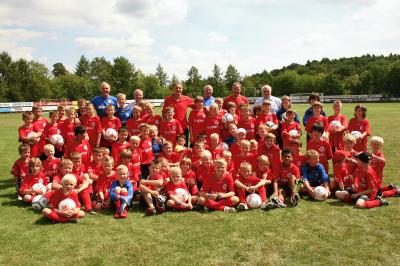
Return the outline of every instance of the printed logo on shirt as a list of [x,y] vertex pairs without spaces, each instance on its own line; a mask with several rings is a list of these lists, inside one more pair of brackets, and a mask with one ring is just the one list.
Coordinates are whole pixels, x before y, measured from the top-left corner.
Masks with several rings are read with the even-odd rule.
[[325,147],[320,147],[319,150],[322,154],[325,150]]
[[227,184],[224,184],[223,187],[224,191],[227,191],[228,187]]

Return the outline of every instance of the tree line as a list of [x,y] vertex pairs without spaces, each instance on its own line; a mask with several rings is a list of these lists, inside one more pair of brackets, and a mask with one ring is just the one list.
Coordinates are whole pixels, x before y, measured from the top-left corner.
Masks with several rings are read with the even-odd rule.
[[[236,81],[241,81],[243,86],[243,94],[247,96],[260,96],[260,90],[261,86],[268,83],[273,87],[273,94],[278,96],[306,92],[321,92],[325,95],[358,94],[382,94],[386,96],[400,96],[400,55],[378,56],[368,54],[359,57],[343,58],[331,60],[325,57],[321,60],[308,61],[303,65],[294,63],[288,66],[270,71],[265,70],[260,73],[242,76],[234,65],[229,65],[224,71],[215,63],[212,68],[212,74],[207,77],[201,76],[198,69],[194,66],[190,67],[185,78],[179,77],[185,83],[185,94],[192,96],[202,94],[202,89],[205,84],[211,84],[214,89],[214,96],[225,96],[229,94],[232,83]],[[114,93],[122,92],[127,94],[128,99],[132,99],[134,89],[141,88],[144,92],[145,98],[162,98],[171,93],[170,88],[174,82],[179,79],[176,75],[169,77],[160,63],[152,74],[145,74],[126,58],[121,56],[114,58],[112,62],[107,60],[103,57],[96,57],[89,61],[83,54],[77,63],[73,73],[68,72],[62,63],[55,63],[51,71],[44,65],[35,61],[28,61],[24,59],[15,60],[6,52],[1,52],[0,57],[0,102],[27,101],[36,101],[42,99],[58,99],[67,98],[73,100],[83,97],[89,99],[99,94],[99,84],[103,81],[110,83]]]

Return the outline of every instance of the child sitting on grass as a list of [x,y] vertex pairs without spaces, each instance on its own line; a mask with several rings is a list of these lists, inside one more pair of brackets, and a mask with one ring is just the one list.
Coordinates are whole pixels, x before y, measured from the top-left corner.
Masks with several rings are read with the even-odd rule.
[[42,164],[39,158],[35,157],[30,160],[28,165],[29,169],[29,173],[23,178],[20,189],[20,195],[23,199],[23,201],[28,203],[32,202],[33,197],[37,195],[45,195],[47,190],[45,186],[48,184],[47,180],[43,171]]
[[175,210],[191,210],[193,207],[192,202],[196,202],[196,196],[192,197],[185,183],[185,181],[182,177],[182,170],[178,167],[172,167],[170,171],[171,172],[170,179],[164,186],[165,192],[168,199],[166,203],[166,206]]
[[127,208],[131,205],[132,199],[135,193],[132,183],[128,179],[128,168],[124,165],[119,165],[117,168],[117,173],[118,179],[112,182],[110,190],[110,197],[112,204],[116,210],[113,218],[127,218]]
[[[71,174],[67,174],[61,179],[61,183],[62,189],[53,191],[47,195],[49,201],[48,208],[44,208],[42,211],[43,215],[53,221],[61,223],[76,221],[76,219],[85,217],[85,213],[80,210],[81,205],[80,205],[77,194],[74,189],[76,185],[77,181],[75,176]],[[75,207],[71,206],[70,208],[58,209],[59,203],[67,199],[71,199],[74,203]]]

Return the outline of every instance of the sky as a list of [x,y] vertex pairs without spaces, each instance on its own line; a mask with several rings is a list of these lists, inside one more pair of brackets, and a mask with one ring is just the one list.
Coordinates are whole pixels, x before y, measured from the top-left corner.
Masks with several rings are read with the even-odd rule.
[[7,51],[14,59],[23,58],[44,63],[51,71],[53,63],[62,62],[72,73],[81,55],[85,55],[89,60],[100,55],[111,61],[118,56],[126,57],[146,74],[154,73],[159,62],[171,78],[173,73],[182,79],[187,78],[187,72],[191,66],[197,67],[203,77],[210,75],[214,64],[219,65],[224,71],[229,64],[233,64],[242,76],[271,70],[295,63],[303,64],[308,60],[319,60],[325,57],[336,58],[358,56],[365,54],[387,55],[391,53],[400,53],[400,1],[394,0],[212,0],[101,0],[0,0],[0,51]]

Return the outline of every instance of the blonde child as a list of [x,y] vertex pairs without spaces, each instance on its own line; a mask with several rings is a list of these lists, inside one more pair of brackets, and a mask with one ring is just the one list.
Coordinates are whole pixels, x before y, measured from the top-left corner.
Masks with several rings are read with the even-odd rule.
[[110,198],[112,203],[116,210],[113,218],[127,218],[127,210],[131,204],[133,198],[137,191],[135,191],[131,181],[128,180],[128,168],[124,165],[119,165],[117,168],[117,173],[118,179],[112,182],[110,190]]
[[[164,179],[161,173],[161,163],[158,159],[152,160],[149,170],[150,170],[150,174],[147,180],[146,179],[142,179],[139,186],[143,200],[144,200],[147,206],[146,214],[150,216],[156,214],[156,212],[161,213],[165,211],[165,200],[166,200],[165,196],[161,195],[161,190],[164,183]],[[157,210],[154,204],[156,202]]]
[[31,112],[26,112],[22,113],[22,119],[24,123],[25,124],[18,128],[19,138],[17,140],[23,144],[28,144],[30,147],[30,152],[32,157],[36,157],[38,154],[38,147],[39,137],[36,133],[36,131],[33,125],[33,113]]
[[185,183],[185,181],[182,177],[182,170],[178,167],[171,167],[171,173],[170,180],[165,184],[164,188],[166,195],[169,198],[166,202],[166,206],[175,210],[191,210],[193,207],[192,202],[196,202],[196,196],[192,197]]
[[32,202],[33,197],[37,195],[45,195],[47,191],[46,185],[48,184],[45,174],[43,172],[42,164],[39,158],[35,157],[30,160],[28,165],[29,171],[23,179],[21,184],[20,191],[20,196],[22,197],[23,201],[28,203]]
[[328,117],[328,121],[329,125],[335,121],[341,122],[340,123],[340,127],[333,126],[329,126],[329,141],[331,145],[332,149],[332,153],[339,149],[340,150],[342,150],[344,145],[344,136],[347,125],[347,121],[346,117],[342,114],[341,115],[342,107],[342,102],[338,100],[336,100],[333,104],[333,108],[334,114]]
[[94,148],[99,147],[100,145],[101,136],[103,131],[102,128],[101,121],[92,103],[88,102],[86,105],[86,113],[83,117],[84,117],[82,124],[86,127],[90,144]]
[[110,190],[112,182],[118,178],[117,174],[114,170],[114,161],[112,157],[108,156],[107,156],[102,159],[102,166],[103,170],[99,177],[97,181],[97,198],[98,200],[96,204],[96,210],[106,209],[110,208],[111,201],[110,200]]
[[115,114],[115,116],[119,118],[121,122],[122,125],[126,125],[127,120],[130,118],[132,111],[130,105],[126,105],[126,94],[122,93],[118,93],[117,96],[117,106]]

